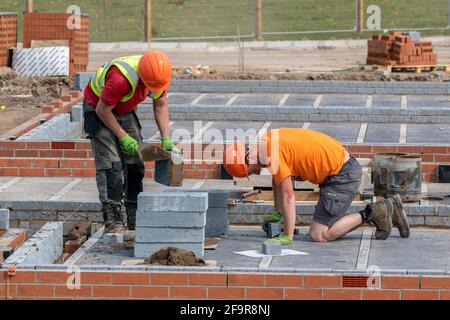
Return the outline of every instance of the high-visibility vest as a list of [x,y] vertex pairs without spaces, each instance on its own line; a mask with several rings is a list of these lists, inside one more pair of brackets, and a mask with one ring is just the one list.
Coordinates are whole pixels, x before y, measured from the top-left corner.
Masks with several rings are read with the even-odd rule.
[[[121,102],[126,102],[130,100],[134,95],[139,82],[138,66],[142,55],[135,55],[137,56],[132,56],[116,58],[111,60],[100,68],[98,70],[92,77],[89,84],[92,90],[96,96],[100,97],[104,88],[107,74],[109,69],[113,66],[117,67],[119,70],[125,77],[131,85],[132,89],[126,96],[122,97]],[[155,100],[160,98],[165,91],[160,91],[162,92],[152,93],[148,96]]]

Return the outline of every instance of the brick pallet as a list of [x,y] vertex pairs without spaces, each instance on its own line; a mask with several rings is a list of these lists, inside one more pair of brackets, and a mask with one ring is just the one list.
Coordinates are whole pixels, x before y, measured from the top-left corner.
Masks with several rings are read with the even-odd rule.
[[396,31],[394,32],[390,32],[389,35],[375,35],[372,39],[368,41],[368,53],[367,64],[371,64],[389,66],[432,66],[437,64],[437,54],[433,52],[432,42],[414,42],[410,36],[405,35],[401,32]]
[[31,48],[31,40],[68,40],[70,48],[70,74],[72,75],[76,72],[81,72],[86,71],[89,58],[88,54],[89,50],[89,17],[85,15],[81,16],[81,29],[69,29],[67,26],[68,21],[70,21],[71,14],[61,13],[26,13],[24,18],[23,48]]
[[0,67],[7,66],[8,62],[8,50],[17,46],[17,13],[0,13]]

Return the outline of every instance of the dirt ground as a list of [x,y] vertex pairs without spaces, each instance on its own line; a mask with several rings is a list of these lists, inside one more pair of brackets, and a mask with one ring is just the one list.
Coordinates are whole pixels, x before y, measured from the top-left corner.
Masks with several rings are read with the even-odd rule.
[[165,265],[188,266],[202,266],[207,265],[205,261],[197,258],[195,254],[191,251],[181,249],[177,248],[169,247],[168,248],[164,248],[155,253],[149,258],[145,260],[144,264],[157,265]]
[[17,78],[15,72],[8,68],[0,68],[0,133],[3,133],[19,125],[37,115],[41,113],[41,107],[64,95],[68,94],[73,86],[73,80],[68,77],[23,78]]

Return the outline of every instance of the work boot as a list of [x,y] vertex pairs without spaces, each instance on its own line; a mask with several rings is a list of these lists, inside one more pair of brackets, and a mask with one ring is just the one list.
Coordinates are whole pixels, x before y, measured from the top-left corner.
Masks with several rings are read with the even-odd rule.
[[120,205],[109,204],[106,208],[106,212],[104,216],[106,216],[105,223],[105,233],[119,233],[124,231],[124,219],[122,211]]
[[367,217],[365,222],[374,224],[377,229],[375,233],[376,240],[386,240],[389,236],[392,230],[392,222],[391,218],[393,210],[393,206],[392,199],[387,199],[385,200],[368,205],[365,211],[368,212]]
[[128,230],[135,230],[136,226],[136,214],[137,208],[135,207],[126,207],[127,219],[127,224]]
[[267,233],[268,228],[268,224],[272,222],[278,222],[282,220],[283,217],[282,214],[278,212],[266,217],[265,218],[262,225],[262,229]]
[[392,221],[393,225],[399,229],[401,237],[404,238],[408,238],[410,233],[410,229],[408,221],[408,219],[404,210],[403,209],[403,205],[400,194],[396,194],[396,195],[392,197],[394,206],[393,208]]

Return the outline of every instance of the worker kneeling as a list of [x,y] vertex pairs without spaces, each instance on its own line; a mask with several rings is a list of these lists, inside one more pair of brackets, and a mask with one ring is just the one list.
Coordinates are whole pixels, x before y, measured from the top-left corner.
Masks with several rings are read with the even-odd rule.
[[348,153],[340,142],[324,134],[306,129],[300,129],[282,128],[268,132],[262,138],[260,143],[248,149],[243,142],[238,142],[228,147],[224,155],[224,167],[233,177],[244,178],[254,174],[259,175],[263,168],[268,168],[273,176],[273,188],[275,204],[275,213],[264,220],[263,227],[266,231],[268,223],[284,220],[284,234],[270,240],[284,244],[291,244],[293,240],[296,216],[295,198],[293,181],[308,181],[320,185],[320,197],[314,213],[313,220],[310,226],[310,235],[313,241],[326,242],[338,239],[364,223],[373,223],[377,229],[375,235],[377,239],[387,239],[391,232],[393,223],[399,229],[402,237],[409,237],[409,228],[406,216],[402,208],[402,202],[398,195],[380,202],[367,205],[365,209],[358,213],[345,215],[355,197],[361,182],[362,170],[357,160]]

